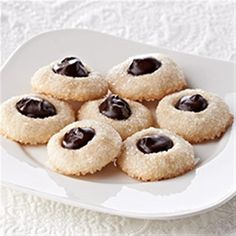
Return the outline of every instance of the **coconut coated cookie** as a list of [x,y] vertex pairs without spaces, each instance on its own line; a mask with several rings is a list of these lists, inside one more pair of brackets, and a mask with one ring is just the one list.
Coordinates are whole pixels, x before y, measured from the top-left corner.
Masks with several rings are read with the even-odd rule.
[[153,122],[152,116],[150,111],[143,105],[137,102],[133,101],[127,99],[125,100],[116,95],[112,94],[105,98],[98,100],[91,101],[84,103],[79,111],[78,119],[92,119],[100,121],[108,124],[118,131],[122,138],[122,139],[126,139],[127,137],[140,130],[151,126]]
[[106,124],[99,122],[91,120],[84,120],[75,122],[65,127],[59,132],[50,138],[47,147],[49,159],[49,164],[53,170],[66,175],[77,175],[75,176],[83,175],[90,173],[92,174],[100,170],[109,163],[111,162],[119,155],[122,143],[121,138],[117,132],[110,126]]
[[228,107],[222,99],[213,94],[203,90],[197,89],[187,89],[176,93],[172,94],[162,99],[157,107],[156,112],[156,116],[158,124],[162,128],[168,129],[176,133],[192,143],[197,143],[205,141],[214,139],[220,137],[233,122],[233,117],[230,112]]
[[182,70],[178,67],[174,61],[165,55],[159,54],[152,54],[148,55],[142,55],[134,57],[128,59],[122,63],[117,65],[110,70],[107,75],[106,78],[109,84],[109,87],[112,92],[121,96],[121,97],[128,98],[132,100],[145,100],[149,101],[151,100],[160,99],[166,95],[183,89],[187,86]]
[[36,72],[32,78],[31,83],[33,91],[40,93],[47,94],[60,99],[65,100],[85,101],[99,98],[103,96],[107,93],[108,87],[107,83],[100,74],[88,66],[82,63],[79,58],[73,57],[67,57],[61,61],[41,68]]
[[126,139],[123,143],[121,154],[117,161],[118,166],[126,173],[131,177],[145,181],[150,181],[166,179],[175,177],[183,174],[193,169],[195,164],[193,148],[189,143],[182,138],[173,133],[169,131],[155,128],[149,128],[138,132]]
[[19,142],[23,144],[42,144],[47,142],[52,135],[68,124],[74,121],[75,117],[74,112],[68,104],[62,101],[57,100],[53,98],[41,95],[31,94],[24,95],[13,97],[8,100],[4,102],[0,105],[0,133],[10,139]]

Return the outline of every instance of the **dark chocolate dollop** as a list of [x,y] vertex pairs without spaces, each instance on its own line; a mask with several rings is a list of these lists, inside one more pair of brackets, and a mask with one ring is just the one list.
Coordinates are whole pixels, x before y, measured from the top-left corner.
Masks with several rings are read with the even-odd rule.
[[148,74],[152,73],[161,67],[161,62],[157,60],[156,59],[151,57],[146,57],[148,58],[138,59],[134,59],[130,66],[129,67],[127,71],[128,73],[133,75],[136,76],[142,75],[144,74]]
[[173,142],[169,137],[162,135],[150,135],[152,136],[148,136],[141,139],[136,143],[137,148],[142,152],[146,154],[153,153],[161,152],[162,151],[166,151],[173,147]]
[[116,95],[109,95],[99,106],[99,111],[104,115],[110,118],[118,120],[124,120],[129,118],[131,114],[131,110],[129,104],[123,99]]
[[92,128],[81,128],[77,127],[79,128],[74,128],[67,132],[64,136],[62,142],[62,147],[69,149],[77,149],[81,148],[87,144],[88,142],[92,140],[95,135],[95,130]]
[[178,110],[189,111],[198,112],[202,111],[207,108],[208,104],[207,100],[199,94],[197,94],[195,95],[189,96],[185,96],[180,99],[175,106],[175,108],[180,109]]
[[48,117],[53,116],[57,114],[56,109],[53,104],[52,104],[48,101],[42,98],[34,96],[29,96],[31,97],[26,97],[21,99],[21,100],[16,103],[16,109],[22,114],[28,117],[35,118],[40,118],[42,119]]
[[79,58],[73,57],[66,57],[66,58],[61,61],[61,62],[54,65],[52,69],[53,71],[54,72],[63,75],[73,77],[87,77],[89,74],[89,72],[80,60]]

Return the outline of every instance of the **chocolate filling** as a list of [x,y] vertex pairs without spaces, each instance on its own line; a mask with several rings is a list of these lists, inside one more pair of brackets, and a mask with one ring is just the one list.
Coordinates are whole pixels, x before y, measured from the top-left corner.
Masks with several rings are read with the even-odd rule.
[[133,75],[136,76],[142,75],[144,74],[148,74],[152,73],[161,67],[161,62],[157,60],[156,59],[151,57],[146,57],[148,58],[138,59],[134,59],[132,63],[129,67],[127,71],[128,73]]
[[22,114],[28,117],[35,118],[40,118],[42,119],[48,117],[53,116],[57,114],[56,109],[53,104],[52,104],[48,101],[39,97],[33,96],[29,97],[22,98],[20,101],[19,100],[16,104],[16,109]]
[[62,147],[69,149],[79,149],[86,145],[87,145],[88,142],[92,140],[95,135],[95,130],[92,128],[81,128],[77,127],[79,128],[74,128],[67,132],[64,136],[62,142]]
[[202,111],[207,108],[208,104],[207,100],[199,94],[197,94],[195,95],[189,96],[185,96],[180,99],[175,106],[175,108],[180,109],[178,110],[189,111],[198,112]]
[[73,57],[66,57],[66,58],[61,61],[61,62],[54,65],[52,69],[55,73],[67,76],[74,77],[86,77],[89,75],[89,71],[86,68],[82,63],[79,58]]
[[138,141],[136,144],[137,148],[142,152],[146,154],[153,153],[161,152],[162,151],[166,151],[173,147],[173,142],[169,137],[162,135],[151,135],[138,140]]
[[101,113],[107,117],[118,120],[124,120],[129,118],[131,114],[131,110],[129,104],[124,100],[118,96],[116,95],[110,95],[99,105],[99,109],[100,113]]

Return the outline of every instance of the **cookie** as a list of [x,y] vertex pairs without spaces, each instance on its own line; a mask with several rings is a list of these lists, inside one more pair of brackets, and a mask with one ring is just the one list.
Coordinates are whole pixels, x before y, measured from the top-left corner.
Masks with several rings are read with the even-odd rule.
[[19,96],[13,97],[8,100],[4,102],[0,105],[0,133],[10,139],[19,142],[23,144],[42,144],[47,142],[50,137],[62,128],[75,120],[75,116],[74,112],[67,103],[57,100],[53,98],[41,95],[33,94],[26,94]]
[[47,94],[59,99],[66,100],[85,101],[100,98],[106,94],[108,90],[108,85],[102,75],[95,71],[91,68],[81,62],[78,58],[74,57],[67,57],[60,62],[40,68],[33,76],[31,82],[32,87],[33,91],[40,93]]
[[117,160],[117,163],[123,172],[127,173],[130,177],[138,179],[144,181],[150,181],[166,179],[175,177],[183,174],[193,169],[195,164],[193,148],[190,143],[189,143],[179,136],[167,130],[160,129],[156,128],[149,128],[138,132],[128,138],[123,142],[121,154]]
[[137,102],[133,101],[127,99],[125,100],[116,95],[112,94],[105,98],[97,100],[87,102],[83,104],[80,110],[79,109],[78,119],[82,120],[83,119],[92,119],[100,121],[108,124],[118,131],[122,138],[124,139],[136,132],[140,130],[151,126],[153,122],[153,119],[150,111],[143,105]]
[[140,100],[138,101],[146,100],[148,101],[157,99],[158,100],[168,94],[184,89],[187,85],[182,70],[177,66],[175,62],[165,55],[160,54],[156,54],[144,55],[137,56],[129,58],[122,63],[117,65],[110,70],[107,74],[106,79],[109,84],[109,89],[114,93],[126,98],[133,100]]
[[156,111],[156,117],[158,125],[162,128],[168,129],[176,133],[181,136],[185,139],[192,143],[197,143],[209,140],[215,139],[221,136],[232,123],[234,118],[230,112],[228,107],[222,99],[215,95],[209,92],[198,89],[187,89],[176,93],[172,94],[162,99],[158,105]]
[[110,126],[104,123],[99,122],[92,120],[84,120],[75,122],[65,127],[59,132],[53,136],[51,138],[48,143],[47,148],[49,158],[48,162],[51,168],[56,171],[63,174],[68,175],[74,175],[78,176],[88,174],[88,173],[92,174],[100,170],[109,163],[111,162],[119,155],[122,143],[121,138],[117,132]]

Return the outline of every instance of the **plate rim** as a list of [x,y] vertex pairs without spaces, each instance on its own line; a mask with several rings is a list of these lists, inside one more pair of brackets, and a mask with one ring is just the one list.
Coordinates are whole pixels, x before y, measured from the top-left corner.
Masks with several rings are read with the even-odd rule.
[[130,212],[120,211],[114,209],[110,209],[103,207],[97,206],[90,204],[83,203],[71,200],[68,198],[64,198],[55,196],[49,193],[45,193],[25,187],[4,181],[1,181],[1,185],[5,187],[8,187],[15,190],[19,190],[20,192],[30,194],[35,196],[40,197],[46,200],[54,201],[67,205],[93,211],[100,213],[103,213],[117,216],[130,218],[135,219],[161,220],[173,220],[185,218],[190,217],[208,212],[213,210],[223,205],[234,197],[236,196],[236,190],[232,190],[232,192],[224,197],[221,201],[212,204],[207,207],[203,207],[197,210],[189,211],[190,212],[185,211],[165,214],[148,214],[138,213],[140,214]]
[[157,47],[161,49],[168,50],[178,53],[185,54],[185,55],[194,56],[202,58],[214,60],[219,62],[223,62],[232,64],[236,64],[236,62],[232,61],[230,61],[209,56],[205,56],[183,52],[179,50],[174,50],[167,47],[161,47],[157,45],[148,44],[133,40],[124,38],[119,36],[117,36],[107,33],[89,29],[79,28],[66,28],[62,29],[59,29],[47,30],[35,35],[34,35],[27,40],[28,39],[25,40],[12,51],[14,52],[10,53],[10,54],[0,67],[0,73],[9,62],[14,55],[19,49],[23,47],[27,44],[39,37],[44,36],[42,35],[49,34],[58,32],[69,31],[83,31],[88,32],[101,34],[103,35],[112,37],[124,40],[131,43],[136,43],[149,46]]

